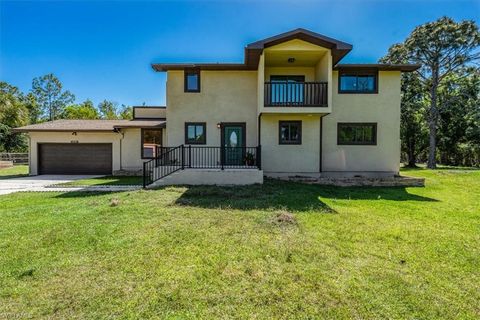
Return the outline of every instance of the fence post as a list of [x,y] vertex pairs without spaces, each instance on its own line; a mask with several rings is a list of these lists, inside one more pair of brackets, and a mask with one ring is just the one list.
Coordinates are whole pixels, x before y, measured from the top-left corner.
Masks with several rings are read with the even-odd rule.
[[257,148],[256,156],[257,164],[258,169],[261,170],[261,145],[258,145]]
[[189,168],[193,167],[192,166],[192,162],[191,155],[192,157],[191,150],[191,145],[188,146],[189,152],[189,161],[188,159],[189,163]]
[[184,146],[182,143],[181,148],[181,160],[182,164],[181,165],[181,169],[184,170],[185,166],[184,159],[185,161],[184,157],[185,159],[184,154]]
[[221,149],[221,160],[220,158],[221,162],[221,170],[224,170],[224,166],[225,152],[225,148],[222,144]]
[[146,162],[143,162],[143,188],[147,187],[146,186]]

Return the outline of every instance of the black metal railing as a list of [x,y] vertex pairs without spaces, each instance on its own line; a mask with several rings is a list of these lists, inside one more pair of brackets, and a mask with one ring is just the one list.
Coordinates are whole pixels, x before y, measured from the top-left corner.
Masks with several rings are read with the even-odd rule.
[[164,151],[161,147],[157,157],[143,163],[143,188],[150,184],[179,170],[183,169],[183,165],[184,161],[183,156],[183,145],[178,147],[170,148]]
[[175,172],[186,168],[197,169],[254,169],[256,168],[261,169],[261,147],[219,147],[203,146],[181,145],[177,147],[157,147],[157,157],[148,161],[143,163],[143,183],[144,187]]
[[265,107],[328,107],[328,82],[265,82],[264,91],[264,103]]

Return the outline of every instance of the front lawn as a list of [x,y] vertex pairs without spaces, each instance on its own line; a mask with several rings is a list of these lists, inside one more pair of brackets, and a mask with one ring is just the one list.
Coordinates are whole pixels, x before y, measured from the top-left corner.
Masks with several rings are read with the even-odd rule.
[[[0,318],[98,319],[103,318],[217,318],[268,319],[272,318],[441,319],[474,319],[480,316],[480,171],[428,170],[408,170],[408,176],[426,177],[426,188],[337,188],[267,180],[263,186],[239,187],[177,187],[116,193],[17,193],[0,197]],[[295,219],[279,219],[278,215]]]
[[28,176],[28,165],[14,165],[16,166],[5,168],[0,168],[0,180],[2,179],[6,179],[22,177]]

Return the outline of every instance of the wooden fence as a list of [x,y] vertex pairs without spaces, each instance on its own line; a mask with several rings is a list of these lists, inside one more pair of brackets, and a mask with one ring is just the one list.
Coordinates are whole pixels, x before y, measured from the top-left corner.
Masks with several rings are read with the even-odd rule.
[[29,159],[28,154],[29,153],[0,153],[0,161],[11,161],[15,164],[28,164]]

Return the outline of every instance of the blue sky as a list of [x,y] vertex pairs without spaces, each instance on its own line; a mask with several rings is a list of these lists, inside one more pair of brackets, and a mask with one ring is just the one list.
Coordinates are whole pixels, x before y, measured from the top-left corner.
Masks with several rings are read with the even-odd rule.
[[438,1],[434,0],[376,1],[372,0],[360,1],[247,1],[176,1],[172,2],[156,1],[0,1],[0,79],[18,87],[24,91],[30,90],[32,78],[52,72],[58,76],[66,88],[75,93],[78,103],[90,97],[95,103],[106,99],[130,105],[165,105],[165,74],[153,72],[149,65],[153,62],[243,62],[243,48],[248,43],[300,27],[308,29],[353,44],[353,51],[341,62],[352,63],[372,63],[385,54],[391,44],[404,40],[415,26],[447,15],[457,20],[472,19],[478,22],[480,13],[480,0]]

